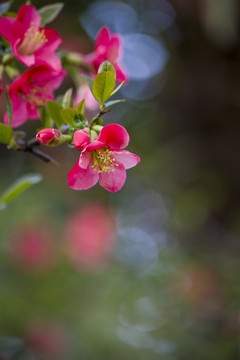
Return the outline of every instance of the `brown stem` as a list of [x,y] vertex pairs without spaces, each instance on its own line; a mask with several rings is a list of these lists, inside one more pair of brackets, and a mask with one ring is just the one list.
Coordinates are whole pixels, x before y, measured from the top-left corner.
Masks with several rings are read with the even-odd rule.
[[18,140],[14,149],[18,151],[22,151],[30,153],[45,162],[52,162],[56,164],[58,164],[57,163],[53,158],[39,150],[34,147],[41,145],[40,144],[37,140],[37,139],[34,138],[27,142],[26,142],[23,140]]

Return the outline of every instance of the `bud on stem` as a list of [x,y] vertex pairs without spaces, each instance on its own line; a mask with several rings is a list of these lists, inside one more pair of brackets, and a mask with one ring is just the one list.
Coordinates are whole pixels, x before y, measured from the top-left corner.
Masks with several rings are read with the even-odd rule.
[[64,135],[57,129],[44,129],[40,131],[39,131],[36,136],[37,140],[42,144],[46,146],[54,147],[66,142],[70,142],[72,141],[72,137],[69,135]]

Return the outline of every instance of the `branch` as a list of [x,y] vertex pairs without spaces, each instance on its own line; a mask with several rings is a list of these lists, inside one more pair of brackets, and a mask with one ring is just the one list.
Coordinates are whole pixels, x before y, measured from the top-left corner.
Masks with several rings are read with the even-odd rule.
[[18,140],[14,149],[18,151],[22,151],[30,153],[45,162],[52,162],[56,164],[58,163],[53,159],[53,158],[39,150],[34,147],[41,145],[40,144],[36,138],[34,138],[27,142],[26,142],[22,140]]

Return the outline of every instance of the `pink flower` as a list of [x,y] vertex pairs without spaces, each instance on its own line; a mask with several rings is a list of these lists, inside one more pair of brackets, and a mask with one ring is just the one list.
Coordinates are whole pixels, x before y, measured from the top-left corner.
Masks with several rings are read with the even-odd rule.
[[115,238],[116,228],[114,218],[108,209],[103,205],[93,203],[86,206],[72,215],[67,222],[65,236],[66,240],[65,241],[66,251],[73,264],[80,268],[84,268],[89,270],[103,267],[108,261],[116,239]]
[[[23,124],[29,119],[39,119],[39,115],[37,110],[38,106],[44,105],[47,99],[54,99],[53,92],[60,86],[65,75],[65,71],[57,71],[46,65],[36,65],[26,71],[16,80],[11,84],[8,91],[13,107],[12,127],[17,127]],[[8,115],[5,113],[4,121],[8,124]]]
[[11,257],[15,264],[20,268],[28,272],[36,272],[44,270],[50,267],[53,263],[54,257],[55,259],[53,248],[53,235],[50,229],[44,228],[39,225],[33,224],[27,227],[18,229],[11,241],[9,243],[9,249]]
[[116,78],[117,82],[128,81],[128,76],[126,71],[120,61],[122,56],[122,40],[119,34],[111,34],[109,29],[107,27],[103,27],[98,34],[95,43],[95,48],[94,52],[84,57],[84,60],[90,65],[94,67],[96,74],[99,67],[103,61],[108,61],[114,66],[116,73]]
[[48,146],[50,146],[60,139],[61,135],[61,133],[58,129],[54,129],[50,128],[51,129],[44,129],[38,132],[36,136],[37,140],[42,144]]
[[[68,185],[75,190],[85,190],[94,186],[98,181],[102,187],[111,192],[116,192],[122,188],[126,179],[126,170],[135,166],[140,162],[140,158],[136,155],[127,151],[123,150],[129,143],[129,136],[125,128],[116,124],[112,124],[104,126],[101,131],[98,138],[84,147],[79,160],[76,163],[73,169],[68,174]],[[78,131],[77,131],[73,141],[74,145],[76,149],[80,148],[83,144],[81,136],[78,139]]]
[[39,63],[47,63],[57,70],[61,70],[61,62],[59,57],[55,54],[55,50],[58,48],[62,41],[61,39],[55,30],[50,28],[40,28],[41,18],[34,6],[30,5],[22,5],[20,8],[16,19],[11,17],[6,17],[0,18],[0,33],[10,44],[16,58],[26,66],[30,66]]
[[49,358],[59,358],[60,355],[66,351],[67,343],[67,337],[63,327],[57,323],[41,320],[30,325],[27,331],[26,338],[26,342],[29,347],[31,347],[34,352],[41,356]]
[[78,88],[75,100],[74,101],[74,108],[81,100],[85,99],[85,105],[86,109],[92,111],[92,110],[96,110],[99,106],[98,102],[97,101],[92,94],[92,93],[89,87],[86,83],[84,83]]

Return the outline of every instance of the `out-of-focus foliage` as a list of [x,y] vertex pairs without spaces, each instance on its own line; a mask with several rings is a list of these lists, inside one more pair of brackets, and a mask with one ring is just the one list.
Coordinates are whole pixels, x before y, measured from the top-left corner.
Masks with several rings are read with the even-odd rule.
[[[129,99],[119,110],[106,115],[106,119],[126,126],[132,139],[130,151],[140,155],[143,162],[135,169],[129,170],[128,182],[118,194],[109,194],[98,186],[84,193],[68,189],[66,175],[79,156],[65,147],[48,150],[60,165],[46,164],[25,154],[7,151],[3,144],[0,148],[1,159],[0,180],[2,189],[6,189],[16,178],[27,172],[43,173],[44,180],[13,201],[0,215],[0,310],[0,357],[4,359],[62,359],[117,360],[128,359],[171,360],[175,359],[218,360],[235,359],[239,358],[240,256],[240,167],[238,159],[240,151],[240,124],[239,120],[240,68],[238,22],[239,3],[234,0],[181,0],[77,1],[69,0],[54,25],[64,39],[63,46],[84,53],[89,52],[89,36],[94,37],[102,25],[109,25],[112,32],[122,32],[125,44],[125,55],[123,62],[129,73],[130,83],[120,89],[121,97]],[[28,123],[28,131],[34,136],[35,125]],[[46,5],[46,1],[39,1],[38,7]],[[66,89],[73,85],[66,82]]]

